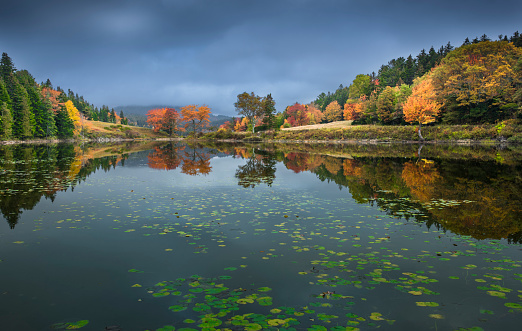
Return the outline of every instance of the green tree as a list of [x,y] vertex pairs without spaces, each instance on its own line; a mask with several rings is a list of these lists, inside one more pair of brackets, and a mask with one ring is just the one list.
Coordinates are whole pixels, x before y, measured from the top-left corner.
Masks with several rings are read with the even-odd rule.
[[275,107],[275,102],[272,97],[270,93],[267,96],[262,99],[263,121],[264,125],[268,128],[266,129],[271,129],[274,127],[275,119],[276,108]]
[[33,129],[33,136],[42,138],[49,136],[49,127],[53,127],[54,118],[49,104],[44,102],[41,94],[38,90],[38,85],[30,73],[26,70],[16,71],[16,77],[20,84],[24,87],[27,92],[31,110],[34,118]]
[[237,100],[234,105],[238,114],[248,118],[249,122],[252,123],[252,133],[255,129],[255,122],[256,118],[258,118],[263,115],[263,110],[260,97],[256,95],[252,91],[249,95],[246,91],[237,96]]
[[109,122],[112,123],[116,123],[116,115],[114,109],[111,109],[109,118]]
[[61,109],[57,111],[56,116],[56,121],[57,133],[56,133],[59,138],[68,138],[72,137],[74,133],[74,129],[75,129],[73,120],[69,117],[67,110],[63,109]]
[[0,78],[2,78],[6,87],[7,91],[11,97],[14,95],[15,91],[16,80],[14,76],[16,69],[10,57],[4,52],[2,55],[0,62]]
[[34,116],[31,111],[29,97],[27,92],[23,86],[16,81],[15,87],[15,91],[13,97],[13,137],[21,139],[26,139],[32,137],[33,133]]
[[12,138],[12,118],[11,111],[8,106],[6,102],[2,102],[1,108],[0,119],[0,138],[4,140],[7,140]]
[[360,74],[356,76],[349,88],[349,99],[358,99],[362,96],[364,95],[368,96],[370,94],[372,85],[371,84],[371,78],[367,75]]

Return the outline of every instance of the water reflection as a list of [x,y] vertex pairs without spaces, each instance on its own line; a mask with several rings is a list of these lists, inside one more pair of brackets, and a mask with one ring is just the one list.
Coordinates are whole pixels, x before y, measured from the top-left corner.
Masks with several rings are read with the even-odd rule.
[[276,161],[272,154],[262,150],[254,151],[253,149],[252,155],[247,160],[245,165],[238,166],[235,176],[238,180],[238,185],[242,186],[246,188],[249,187],[253,188],[257,185],[264,184],[271,186],[275,178],[276,168]]
[[204,150],[201,146],[190,146],[172,143],[161,146],[156,146],[153,151],[148,156],[148,165],[152,168],[162,170],[172,170],[177,169],[181,164],[181,172],[188,175],[205,175],[211,172],[212,168],[210,164],[210,159],[212,155]]
[[513,242],[522,242],[521,188],[521,169],[519,150],[501,150],[489,149],[425,146],[419,156],[417,146],[400,146],[392,148],[388,146],[334,146],[329,149],[324,146],[280,145],[249,146],[228,144],[210,145],[187,145],[179,143],[134,146],[125,145],[80,147],[68,144],[3,146],[0,150],[0,211],[11,228],[15,227],[23,211],[32,209],[43,198],[54,200],[57,192],[72,189],[96,170],[109,171],[119,164],[123,166],[130,153],[139,150],[148,150],[147,162],[149,167],[163,171],[181,168],[180,172],[187,175],[206,175],[212,171],[211,158],[216,155],[221,156],[228,155],[246,160],[244,164],[237,167],[235,174],[238,185],[247,188],[253,188],[261,184],[271,186],[276,179],[276,163],[281,162],[288,169],[296,173],[307,171],[315,174],[319,180],[335,183],[340,188],[346,188],[356,202],[375,206],[396,217],[421,223],[480,239],[507,239]]

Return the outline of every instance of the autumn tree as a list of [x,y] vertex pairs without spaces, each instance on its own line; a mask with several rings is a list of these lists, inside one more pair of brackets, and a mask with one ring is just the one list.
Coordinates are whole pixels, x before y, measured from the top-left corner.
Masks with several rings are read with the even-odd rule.
[[361,119],[363,115],[364,111],[364,106],[363,101],[365,100],[356,100],[350,99],[345,103],[344,108],[344,119],[347,120],[357,121]]
[[342,120],[343,114],[343,113],[339,104],[337,101],[332,101],[326,108],[324,112],[324,116],[326,120],[326,122],[332,122]]
[[71,100],[68,100],[64,105],[68,115],[72,122],[74,126],[74,134],[79,134],[81,131],[82,127],[81,123],[80,114],[77,108],[76,108]]
[[447,109],[443,115],[443,120],[448,123],[495,121],[499,119],[514,116],[513,113],[502,114],[502,107],[512,102],[515,95],[522,85],[522,49],[518,48],[511,43],[504,41],[485,41],[462,46],[451,52],[441,61],[441,65],[433,71],[433,85],[439,98],[444,101]]
[[413,89],[411,94],[403,105],[404,119],[410,123],[418,123],[418,135],[420,140],[424,140],[424,139],[421,133],[421,125],[434,122],[442,106],[443,105],[436,100],[436,93],[434,89],[431,76],[428,74],[423,77],[415,80]]
[[191,129],[192,132],[197,133],[198,130],[202,130],[203,128],[207,127],[210,122],[209,117],[210,119],[210,108],[207,106],[188,105],[181,108],[182,121],[186,123],[185,125],[185,129]]
[[180,114],[173,108],[165,108],[165,111],[163,115],[162,126],[162,130],[164,131],[171,136],[176,132],[185,130],[182,126],[181,128],[181,123]]
[[154,132],[164,131],[171,136],[178,131],[184,131],[184,128],[181,127],[180,114],[173,108],[162,108],[160,109],[153,109],[148,111],[147,116],[147,123],[153,127]]
[[307,110],[305,105],[300,104],[296,102],[294,105],[287,107],[286,112],[288,116],[287,120],[289,124],[293,127],[307,125],[309,120],[307,113]]
[[320,109],[317,108],[313,102],[312,103],[306,106],[307,111],[308,123],[310,125],[316,124],[320,124],[323,120],[324,116]]
[[255,130],[255,119],[263,115],[263,109],[260,97],[256,95],[252,91],[249,95],[246,91],[237,96],[237,100],[234,105],[238,114],[248,118],[249,122],[252,123],[252,132],[256,131]]

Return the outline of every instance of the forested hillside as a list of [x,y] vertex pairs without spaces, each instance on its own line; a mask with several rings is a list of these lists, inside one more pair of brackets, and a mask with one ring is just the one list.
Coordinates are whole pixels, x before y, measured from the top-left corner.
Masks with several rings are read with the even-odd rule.
[[7,54],[3,52],[0,64],[0,140],[21,139],[19,140],[50,138],[69,138],[82,133],[84,120],[90,120],[123,124],[129,124],[123,113],[116,114],[114,109],[110,110],[105,105],[100,108],[88,103],[85,99],[69,89],[67,93],[59,87],[54,88],[49,79],[44,83],[38,84],[32,75],[26,70],[17,70],[12,60]]
[[[485,34],[470,41],[467,37],[461,46],[455,49],[449,42],[437,50],[432,46],[427,52],[423,48],[418,55],[393,59],[381,66],[377,73],[357,75],[348,88],[342,85],[334,92],[322,93],[309,105],[295,105],[287,107],[286,116],[289,125],[299,122],[293,114],[298,106],[304,109],[298,114],[305,119],[315,119],[302,121],[301,126],[316,121],[315,108],[320,109],[323,115],[322,122],[328,122],[344,119],[361,123],[403,124],[407,122],[424,124],[435,121],[450,124],[493,123],[500,120],[513,119],[522,117],[522,36],[516,31],[511,37],[500,35],[497,41],[492,41]],[[423,117],[418,110],[428,108],[428,101],[433,102],[431,115]]]

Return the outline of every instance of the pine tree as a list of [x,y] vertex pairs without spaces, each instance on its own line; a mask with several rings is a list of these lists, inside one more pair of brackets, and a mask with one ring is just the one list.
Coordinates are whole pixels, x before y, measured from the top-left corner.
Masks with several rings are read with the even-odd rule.
[[56,114],[55,121],[56,119],[57,136],[60,138],[69,138],[73,136],[74,130],[74,124],[70,117],[65,109],[60,109]]
[[413,82],[414,77],[415,79],[416,66],[415,62],[411,55],[411,53],[406,60],[405,66],[402,77],[404,82],[410,86]]
[[16,80],[14,76],[16,69],[10,57],[4,52],[2,55],[0,62],[0,76],[3,80],[6,88],[9,95],[13,98],[15,91]]
[[267,129],[271,129],[274,125],[276,109],[275,108],[275,102],[272,97],[270,93],[267,96],[263,98],[262,102],[263,112],[263,123],[266,125]]
[[41,94],[39,93],[37,84],[31,74],[26,70],[22,70],[17,72],[16,71],[16,76],[21,85],[24,87],[27,92],[31,110],[34,118],[34,123],[32,123],[33,133],[34,137],[38,137],[42,138],[48,136],[48,127],[53,124],[47,122],[55,121],[47,104],[43,102]]
[[120,124],[125,125],[127,125],[127,120],[124,115],[123,110],[120,110]]
[[29,97],[27,92],[24,87],[20,83],[16,83],[15,87],[15,91],[13,97],[13,137],[21,139],[26,139],[32,137],[33,133],[34,116],[31,111]]
[[111,109],[109,121],[111,123],[116,123],[116,115],[114,109]]
[[12,138],[12,122],[13,122],[12,118],[11,111],[8,107],[8,105],[4,102],[2,102],[2,104],[0,108],[0,138],[4,140],[7,140]]
[[4,102],[6,103],[9,108],[10,109],[11,109],[12,103],[11,99],[5,85],[3,81],[4,80],[0,78],[0,104]]

